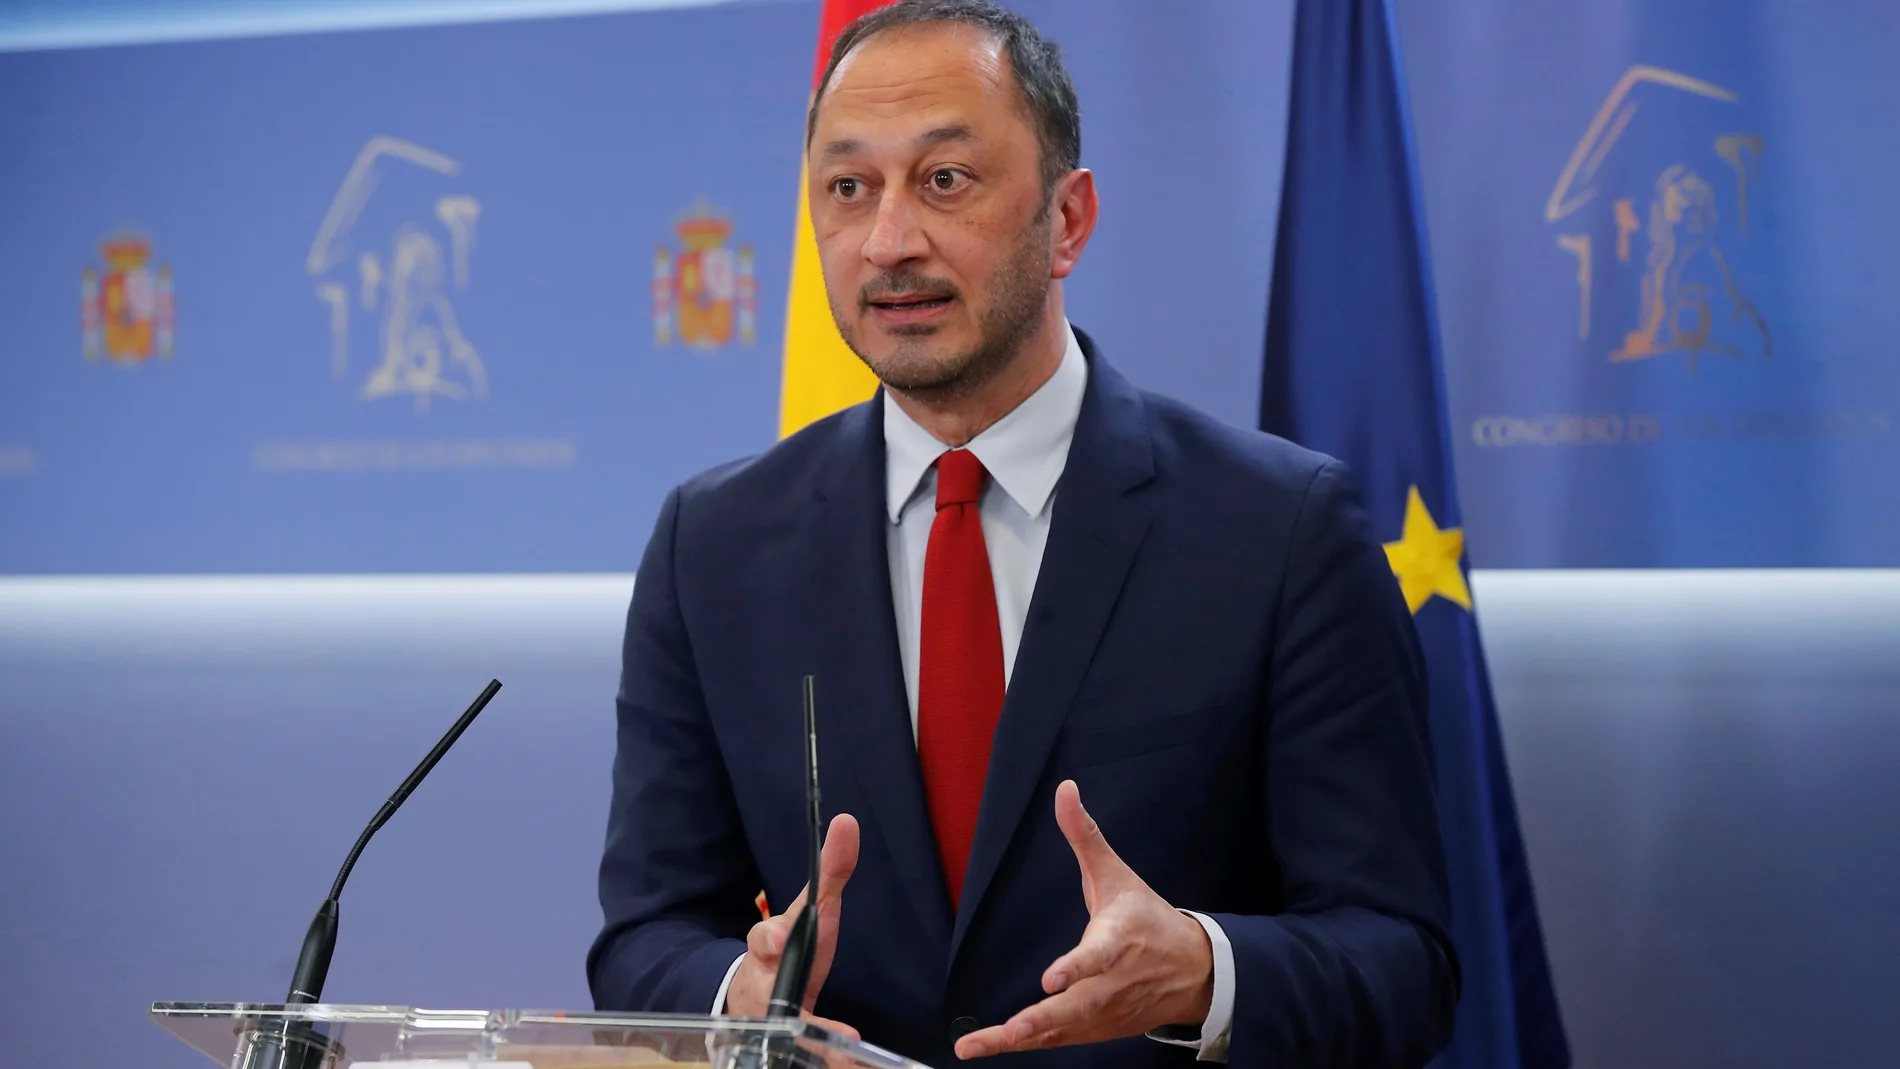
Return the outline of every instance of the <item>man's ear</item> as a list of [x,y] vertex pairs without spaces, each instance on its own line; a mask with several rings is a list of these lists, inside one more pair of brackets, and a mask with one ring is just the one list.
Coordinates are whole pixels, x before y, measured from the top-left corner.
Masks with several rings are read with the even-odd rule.
[[1077,169],[1059,179],[1051,193],[1051,241],[1050,258],[1052,279],[1064,279],[1074,270],[1094,230],[1098,216],[1099,206],[1092,172],[1086,169]]

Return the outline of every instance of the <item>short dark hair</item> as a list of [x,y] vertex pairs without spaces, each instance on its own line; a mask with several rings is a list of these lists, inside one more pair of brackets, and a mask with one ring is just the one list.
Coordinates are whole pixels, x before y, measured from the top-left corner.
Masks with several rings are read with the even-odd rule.
[[902,0],[857,18],[840,32],[834,44],[808,113],[807,146],[814,134],[817,110],[836,68],[850,50],[877,34],[890,30],[935,23],[971,25],[987,33],[1005,52],[1023,104],[1036,129],[1041,151],[1041,168],[1045,195],[1061,177],[1080,167],[1080,116],[1078,99],[1057,44],[1043,37],[1030,21],[990,0]]

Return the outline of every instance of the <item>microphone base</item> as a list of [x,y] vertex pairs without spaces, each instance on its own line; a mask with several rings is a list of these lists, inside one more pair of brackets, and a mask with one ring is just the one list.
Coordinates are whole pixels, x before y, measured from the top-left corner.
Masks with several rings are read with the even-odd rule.
[[285,1021],[260,1026],[243,1032],[233,1064],[236,1069],[333,1069],[342,1064],[344,1051],[341,1045],[318,1033],[305,1022]]
[[801,1056],[801,1051],[791,1043],[778,1038],[748,1044],[734,1052],[728,1064],[731,1069],[797,1069],[801,1066],[810,1064],[812,1060],[809,1055]]

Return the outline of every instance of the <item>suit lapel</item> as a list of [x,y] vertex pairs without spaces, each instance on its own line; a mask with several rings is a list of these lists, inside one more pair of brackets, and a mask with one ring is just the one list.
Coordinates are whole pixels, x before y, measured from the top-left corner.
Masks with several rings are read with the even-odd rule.
[[1150,520],[1148,505],[1130,492],[1153,477],[1153,457],[1140,393],[1100,360],[1091,340],[1077,332],[1090,366],[1089,381],[1065,467],[1056,492],[1050,530],[1003,709],[996,732],[962,898],[949,948],[953,958],[1027,809],[1062,724],[1104,632]]
[[815,683],[821,735],[845,736],[851,769],[872,806],[868,817],[889,852],[931,946],[946,951],[949,938],[949,900],[935,850],[910,721],[897,639],[886,539],[884,460],[881,398],[846,411],[828,463],[814,488],[814,508],[807,541],[812,564],[806,596],[819,657]]

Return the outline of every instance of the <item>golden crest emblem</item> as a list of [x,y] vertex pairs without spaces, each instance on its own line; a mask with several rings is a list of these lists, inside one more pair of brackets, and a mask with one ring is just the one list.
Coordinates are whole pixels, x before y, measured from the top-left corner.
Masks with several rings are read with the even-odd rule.
[[104,242],[100,249],[104,270],[89,266],[81,272],[81,323],[82,349],[86,360],[108,359],[119,364],[139,364],[156,355],[167,359],[173,355],[175,332],[175,310],[171,266],[152,264],[152,243],[144,237],[123,233]]
[[[1728,125],[1743,115],[1729,112],[1740,99],[1733,91],[1682,73],[1646,66],[1631,67],[1609,93],[1576,145],[1545,206],[1545,221],[1565,228],[1556,237],[1557,248],[1574,259],[1578,305],[1577,338],[1592,340],[1601,303],[1612,328],[1601,341],[1611,362],[1623,363],[1679,353],[1693,371],[1701,355],[1772,357],[1769,323],[1743,286],[1736,268],[1738,251],[1750,245],[1750,200],[1765,146],[1761,136]],[[1711,105],[1702,127],[1684,126],[1665,156],[1618,149],[1631,140],[1631,126],[1639,111],[1661,109],[1684,99]]]
[[665,346],[677,341],[690,348],[711,349],[726,345],[735,335],[742,344],[752,344],[756,338],[756,286],[753,251],[749,246],[727,247],[734,224],[710,205],[701,201],[675,224],[674,230],[680,244],[679,250],[661,244],[655,251],[652,289],[655,345]]

